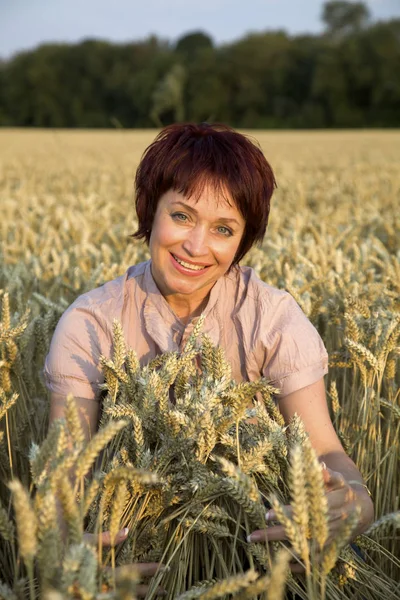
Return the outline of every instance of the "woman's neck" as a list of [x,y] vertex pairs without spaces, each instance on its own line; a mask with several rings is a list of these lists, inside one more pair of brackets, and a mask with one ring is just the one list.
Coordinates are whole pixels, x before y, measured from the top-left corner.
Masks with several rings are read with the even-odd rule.
[[179,297],[173,296],[165,298],[167,302],[177,317],[183,322],[185,326],[194,318],[199,316],[203,311],[207,305],[209,297],[209,292],[204,298],[199,301],[196,301],[192,298]]

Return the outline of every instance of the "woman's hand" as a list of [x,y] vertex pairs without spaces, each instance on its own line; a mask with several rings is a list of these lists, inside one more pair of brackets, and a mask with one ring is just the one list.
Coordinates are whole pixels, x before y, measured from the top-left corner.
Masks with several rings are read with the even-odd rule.
[[[324,478],[328,508],[328,513],[329,535],[326,546],[338,535],[344,520],[358,511],[360,511],[360,521],[353,532],[352,537],[354,537],[363,531],[372,519],[371,510],[373,511],[373,505],[363,485],[356,484],[353,489],[351,484],[346,481],[342,474],[325,467],[322,472]],[[287,541],[288,539],[284,526],[279,523],[275,511],[271,509],[267,512],[266,517],[267,522],[274,522],[278,523],[264,530],[259,530],[255,531],[249,536],[248,541],[253,542]],[[290,519],[292,511],[291,505],[285,507],[286,513]],[[299,571],[296,567],[294,570]]]
[[[158,572],[167,568],[160,563],[156,563],[134,563],[133,565],[140,577],[149,577],[153,576]],[[109,531],[105,531],[100,536],[95,534],[87,533],[84,534],[84,541],[89,544],[93,545],[97,545],[101,544],[102,547],[106,548],[111,546],[111,537]],[[115,545],[120,544],[126,540],[129,533],[127,527],[118,532],[115,541]],[[148,585],[136,585],[136,595],[139,597],[145,597],[148,591]],[[165,591],[158,587],[157,594],[159,596],[165,596]],[[118,566],[115,571],[118,571]]]

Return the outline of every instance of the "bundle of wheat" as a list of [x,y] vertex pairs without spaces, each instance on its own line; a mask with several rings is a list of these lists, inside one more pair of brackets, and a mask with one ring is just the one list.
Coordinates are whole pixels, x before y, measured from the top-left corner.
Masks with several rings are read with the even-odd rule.
[[[322,469],[297,417],[286,429],[273,401],[274,389],[264,380],[237,384],[230,379],[230,368],[219,349],[205,335],[197,345],[201,318],[181,354],[168,352],[141,369],[133,352],[125,348],[121,326],[115,322],[113,359],[102,359],[106,383],[103,413],[98,433],[86,444],[74,400],[68,397],[65,419],[54,421],[41,447],[33,446],[29,457],[35,493],[32,501],[17,479],[10,483],[14,505],[19,555],[25,565],[31,600],[36,597],[33,566],[35,557],[40,585],[39,594],[56,590],[67,598],[94,598],[106,586],[110,597],[115,586],[116,566],[139,562],[160,562],[170,570],[161,569],[145,596],[152,599],[161,584],[170,598],[215,598],[224,596],[255,597],[261,590],[282,598],[284,583],[302,598],[337,598],[337,581],[348,593],[370,597],[371,576],[380,574],[346,545],[356,522],[352,516],[344,520],[339,536],[330,540]],[[281,543],[268,545],[247,542],[250,531],[266,527],[265,512],[270,502],[286,530],[290,546],[276,558],[279,577],[271,568]],[[106,529],[110,531],[111,549],[95,552],[84,541],[84,529],[97,534]],[[305,580],[294,578],[284,567],[291,557],[304,564]],[[393,593],[398,583],[388,578],[380,584],[374,578],[374,592]],[[4,511],[4,529],[15,561],[16,555],[13,528]],[[68,535],[62,540],[56,507],[59,500]],[[116,544],[118,530],[127,525],[131,534],[122,546]],[[290,501],[293,511],[290,517],[285,511],[284,504]]]

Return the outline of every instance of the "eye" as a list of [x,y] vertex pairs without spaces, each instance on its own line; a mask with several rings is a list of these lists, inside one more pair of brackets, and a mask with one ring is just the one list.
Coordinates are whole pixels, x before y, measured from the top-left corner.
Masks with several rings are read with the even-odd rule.
[[232,231],[228,228],[224,226],[219,226],[217,229],[217,231],[223,235],[227,236],[228,237],[232,235]]
[[188,218],[184,213],[174,213],[171,215],[173,219],[182,222],[186,222]]

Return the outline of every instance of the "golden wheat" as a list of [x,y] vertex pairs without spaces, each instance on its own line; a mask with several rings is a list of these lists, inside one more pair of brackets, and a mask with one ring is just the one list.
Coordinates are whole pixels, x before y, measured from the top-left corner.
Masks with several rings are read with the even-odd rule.
[[[114,325],[114,356],[103,360],[105,382],[100,437],[89,446],[83,441],[74,404],[69,400],[65,421],[53,425],[45,442],[48,405],[41,371],[55,325],[63,311],[81,293],[122,274],[128,266],[149,258],[147,247],[127,239],[136,227],[131,204],[134,169],[155,132],[30,132],[2,130],[0,137],[1,244],[0,295],[2,303],[0,326],[0,466],[3,485],[16,476],[27,486],[35,485],[35,503],[24,491],[24,510],[2,511],[0,561],[2,575],[1,594],[5,599],[26,596],[27,582],[19,564],[13,527],[16,521],[19,554],[30,562],[36,552],[44,586],[63,584],[54,592],[37,589],[32,572],[28,573],[30,596],[90,598],[101,592],[100,557],[80,544],[64,547],[64,558],[58,552],[60,541],[51,531],[54,520],[53,494],[61,490],[73,540],[79,541],[86,522],[91,532],[110,525],[115,487],[125,479],[130,498],[126,508],[131,530],[129,539],[115,557],[117,564],[154,556],[180,566],[162,579],[171,598],[194,585],[198,591],[192,598],[209,593],[211,583],[200,585],[202,579],[239,576],[242,560],[255,560],[261,570],[271,565],[271,548],[246,543],[250,520],[262,526],[263,500],[278,492],[280,502],[290,502],[289,454],[296,445],[303,449],[291,481],[299,501],[293,540],[306,525],[305,505],[311,513],[299,550],[309,533],[321,549],[327,535],[319,462],[309,453],[304,430],[296,420],[287,428],[273,400],[274,390],[264,381],[250,411],[253,388],[230,388],[230,366],[202,332],[199,320],[182,356],[164,355],[143,371],[134,353],[125,347],[119,324]],[[273,201],[270,226],[263,245],[250,251],[245,261],[269,284],[289,290],[321,333],[330,355],[330,371],[327,382],[334,424],[345,447],[360,468],[374,498],[378,522],[358,540],[366,554],[367,564],[341,547],[350,534],[351,522],[342,530],[342,538],[324,552],[322,567],[311,557],[311,570],[316,578],[307,591],[290,575],[285,576],[290,590],[310,600],[321,591],[332,600],[358,595],[369,600],[396,595],[400,573],[398,537],[392,533],[398,525],[398,490],[400,485],[399,410],[400,267],[399,256],[400,222],[398,207],[400,176],[398,166],[400,135],[389,132],[256,133],[276,171],[279,187]],[[110,597],[124,597],[134,592],[135,576],[116,579],[120,590],[106,589]],[[238,592],[243,595],[267,583],[267,574]],[[193,358],[200,349],[202,370],[210,380],[198,378]],[[339,563],[319,589],[319,572],[331,570],[340,553]],[[221,471],[216,456],[235,466],[229,475]],[[177,406],[170,407],[166,391],[174,383]],[[4,507],[10,506],[9,488],[0,487]],[[232,537],[215,537],[216,528],[228,529]],[[125,425],[111,434],[116,419],[123,417]],[[68,473],[75,470],[76,487],[68,485]],[[99,451],[107,445],[102,458],[93,469]],[[54,561],[46,576],[41,565]],[[306,494],[299,489],[303,469]],[[253,416],[259,421],[257,427],[246,421]],[[228,589],[219,581],[216,594]],[[153,599],[160,577],[149,592]],[[281,592],[271,587],[268,598]],[[147,480],[141,469],[151,470]],[[26,536],[37,527],[37,536]]]

